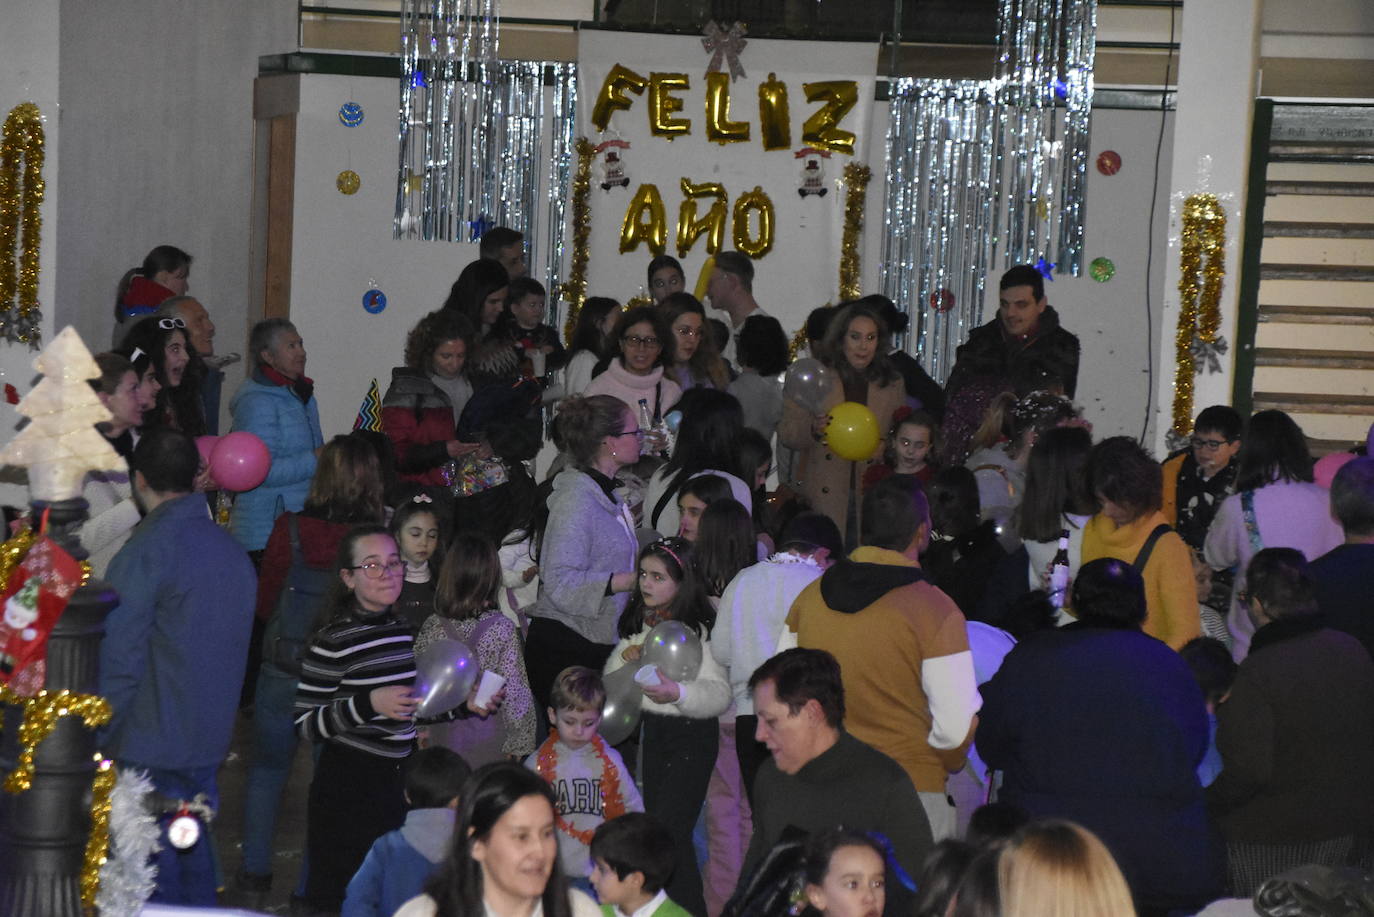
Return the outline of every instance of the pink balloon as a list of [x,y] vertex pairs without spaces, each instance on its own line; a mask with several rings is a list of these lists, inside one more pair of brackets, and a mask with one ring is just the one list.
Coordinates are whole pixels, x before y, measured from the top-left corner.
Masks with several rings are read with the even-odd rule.
[[1315,482],[1323,488],[1330,489],[1335,474],[1347,463],[1356,457],[1353,453],[1345,452],[1327,454],[1315,463],[1313,470]]
[[202,461],[207,467],[210,463],[213,450],[222,437],[215,435],[204,435],[196,438],[195,442]]
[[212,451],[210,463],[211,475],[221,488],[235,492],[242,492],[254,489],[264,481],[271,466],[271,455],[264,443],[254,434],[244,431],[236,431],[222,437]]

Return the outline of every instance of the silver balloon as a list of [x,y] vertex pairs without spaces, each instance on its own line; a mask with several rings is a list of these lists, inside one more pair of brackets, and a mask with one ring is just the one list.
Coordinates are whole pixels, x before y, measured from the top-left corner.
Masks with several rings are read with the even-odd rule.
[[788,370],[785,378],[783,390],[784,397],[798,404],[813,414],[821,414],[821,408],[832,387],[833,377],[832,371],[817,359],[808,357],[795,361]]
[[466,702],[480,670],[471,650],[467,645],[457,640],[441,638],[427,645],[416,657],[416,672],[415,693],[420,700],[415,712],[417,717],[433,717],[445,713]]
[[654,664],[664,676],[676,682],[692,681],[700,671],[703,654],[703,648],[700,640],[695,632],[678,621],[669,620],[660,623],[651,630],[644,644],[642,660],[645,664]]
[[635,732],[641,718],[642,689],[633,679],[641,666],[637,663],[630,663],[605,676],[603,681],[606,693],[606,698],[598,731],[608,744],[616,745],[628,738]]

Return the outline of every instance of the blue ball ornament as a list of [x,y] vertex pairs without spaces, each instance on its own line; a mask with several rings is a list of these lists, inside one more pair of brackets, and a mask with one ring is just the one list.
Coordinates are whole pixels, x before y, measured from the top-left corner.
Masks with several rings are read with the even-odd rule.
[[364,120],[364,112],[361,106],[357,103],[353,101],[349,101],[341,105],[338,114],[339,121],[346,127],[356,127],[362,124]]

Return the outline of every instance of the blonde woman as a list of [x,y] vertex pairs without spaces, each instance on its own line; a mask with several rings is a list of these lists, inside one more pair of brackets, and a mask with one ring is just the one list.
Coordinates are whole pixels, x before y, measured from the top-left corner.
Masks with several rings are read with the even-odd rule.
[[1069,821],[1043,820],[1027,826],[1003,849],[998,862],[998,889],[1003,917],[1132,917],[1136,913],[1130,889],[1119,867],[1105,845],[1091,832]]

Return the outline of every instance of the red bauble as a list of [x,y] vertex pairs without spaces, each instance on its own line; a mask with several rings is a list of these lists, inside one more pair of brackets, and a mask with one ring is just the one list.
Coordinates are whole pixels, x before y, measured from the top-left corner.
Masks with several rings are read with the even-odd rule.
[[954,294],[947,288],[943,288],[938,291],[930,294],[929,299],[930,307],[940,313],[945,313],[951,310],[955,305],[956,300]]
[[1096,160],[1096,167],[1101,174],[1110,176],[1116,174],[1120,169],[1122,165],[1122,158],[1116,151],[1110,150],[1106,150],[1099,154]]

